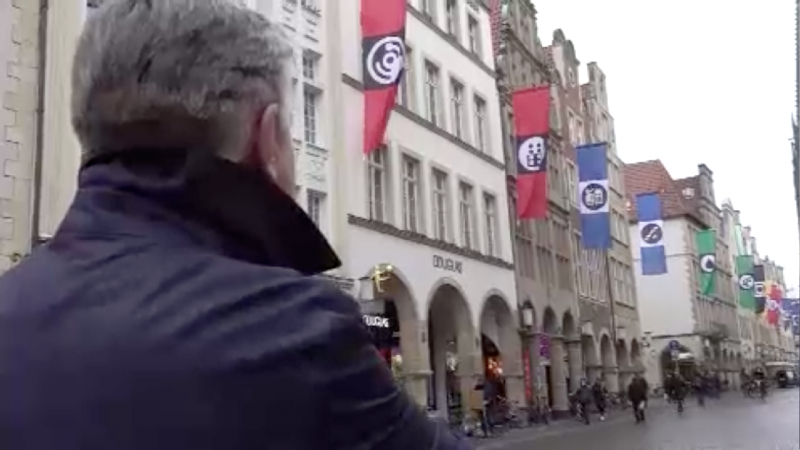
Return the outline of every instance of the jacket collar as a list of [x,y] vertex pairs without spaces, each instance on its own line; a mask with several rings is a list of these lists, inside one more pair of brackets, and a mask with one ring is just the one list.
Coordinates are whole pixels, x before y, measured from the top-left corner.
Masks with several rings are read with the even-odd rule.
[[[321,232],[295,201],[257,170],[215,157],[204,151],[165,150],[151,151],[145,149],[107,153],[85,162],[80,174],[76,199],[60,230],[81,231],[95,221],[76,220],[72,210],[87,206],[91,209],[107,209],[116,201],[129,202],[123,214],[117,213],[112,227],[126,228],[138,219],[141,224],[166,223],[206,245],[231,257],[259,264],[290,268],[306,274],[316,274],[339,267],[341,262]],[[131,233],[131,229],[111,231]],[[132,231],[152,232],[141,228]],[[153,215],[162,216],[153,221]]]

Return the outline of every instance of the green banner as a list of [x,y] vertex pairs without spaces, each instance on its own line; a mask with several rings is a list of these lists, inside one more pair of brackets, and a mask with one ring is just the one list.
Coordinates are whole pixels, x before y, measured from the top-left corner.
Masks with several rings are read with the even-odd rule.
[[739,301],[741,307],[755,311],[756,307],[756,303],[754,291],[755,282],[753,273],[754,269],[753,255],[739,255],[736,261],[736,271],[738,279],[739,289]]
[[716,263],[716,235],[715,230],[701,230],[696,233],[696,243],[700,264],[700,290],[703,295],[711,296],[715,293]]

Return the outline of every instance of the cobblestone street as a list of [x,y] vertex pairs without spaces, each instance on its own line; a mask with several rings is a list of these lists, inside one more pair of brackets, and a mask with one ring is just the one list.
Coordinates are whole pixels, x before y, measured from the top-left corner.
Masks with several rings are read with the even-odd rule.
[[758,400],[742,398],[738,393],[730,393],[721,399],[708,401],[705,409],[701,409],[693,401],[688,403],[685,413],[681,417],[670,405],[660,404],[649,409],[647,423],[637,426],[629,414],[618,413],[605,422],[594,421],[589,427],[578,423],[558,423],[548,428],[517,430],[495,439],[480,441],[477,445],[480,450],[574,449],[601,450],[795,450],[800,448],[800,397],[798,389],[774,391],[764,404]]

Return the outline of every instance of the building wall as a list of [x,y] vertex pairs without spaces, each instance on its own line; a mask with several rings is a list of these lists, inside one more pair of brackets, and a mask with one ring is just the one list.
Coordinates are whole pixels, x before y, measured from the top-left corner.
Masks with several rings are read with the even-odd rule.
[[334,153],[340,132],[336,127],[335,118],[340,112],[339,103],[341,71],[341,61],[338,43],[338,23],[339,9],[324,2],[303,2],[283,0],[247,0],[248,6],[282,24],[294,47],[295,64],[293,85],[294,89],[290,105],[293,110],[292,134],[296,160],[296,200],[305,209],[339,252],[345,247],[345,216],[339,212],[343,207],[344,191],[332,188],[338,181],[335,169],[339,156]]
[[[508,208],[499,97],[496,86],[488,9],[476,3],[458,2],[456,32],[448,29],[444,2],[431,2],[435,10],[422,12],[422,2],[411,1],[406,24],[407,66],[396,106],[390,118],[384,147],[365,158],[362,147],[363,118],[362,63],[358,2],[340,2],[338,10],[341,86],[333,125],[343,131],[333,151],[342,153],[336,168],[339,189],[346,198],[347,245],[341,251],[344,266],[339,274],[354,279],[367,278],[376,266],[391,264],[394,274],[391,298],[398,309],[406,388],[419,403],[436,398],[441,409],[446,358],[435,349],[442,348],[441,333],[451,333],[458,343],[459,373],[466,400],[475,384],[473,377],[483,373],[480,332],[496,342],[501,349],[509,396],[524,403],[516,313],[517,307]],[[472,47],[468,29],[470,19],[477,22]],[[498,330],[497,314],[503,315],[503,331]],[[443,315],[439,306],[445,304],[449,312]],[[430,114],[431,100],[435,100],[435,113]],[[368,308],[371,298],[366,299],[363,307]],[[429,388],[432,377],[435,394]],[[472,191],[461,191],[468,184]],[[460,127],[456,112],[460,110]]]
[[32,195],[31,182],[34,172],[34,160],[39,138],[37,133],[40,55],[40,2],[36,0],[0,0],[0,101],[3,105],[0,109],[0,187],[0,272],[7,269],[29,250],[32,240],[31,224],[32,214]]
[[[641,274],[638,224],[630,225],[630,240],[634,257],[635,277],[642,332],[651,334],[655,338],[662,336],[692,335],[695,331],[695,314],[693,307],[694,287],[689,276],[692,269],[692,256],[689,252],[686,244],[688,229],[686,220],[679,218],[664,220],[664,238],[668,272],[662,275],[652,276],[645,276]],[[662,348],[656,348],[659,352]]]
[[[398,107],[392,115],[386,135],[387,189],[384,223],[400,231],[405,229],[402,184],[404,155],[419,163],[419,224],[414,234],[427,237],[433,236],[434,216],[432,209],[432,169],[448,174],[448,192],[447,237],[441,242],[459,248],[473,259],[488,251],[487,242],[483,205],[479,200],[483,193],[494,196],[497,204],[495,260],[512,262],[511,240],[507,232],[509,228],[506,198],[498,96],[491,70],[488,12],[482,8],[478,12],[462,4],[461,15],[465,27],[467,14],[479,18],[482,31],[482,56],[478,61],[442,38],[433,26],[416,14],[409,12],[406,39],[411,51],[411,69],[406,73],[413,99],[407,108]],[[346,164],[338,169],[344,174],[339,185],[346,193],[351,224],[358,222],[356,218],[370,219],[369,200],[370,190],[361,145],[363,125],[363,97],[360,91],[361,67],[357,2],[341,5],[340,11],[344,86],[342,92],[344,144]],[[476,127],[473,96],[478,96],[486,101],[488,142],[484,151],[478,150],[473,136],[466,135],[463,141],[453,136],[452,110],[448,101],[452,79],[462,83],[469,94],[464,111],[474,111],[465,119],[467,131]],[[351,229],[345,262],[347,272],[362,276],[374,263],[396,259],[396,255],[383,245],[365,246],[358,241],[371,233],[377,233],[376,239],[390,243],[402,239],[356,225]],[[457,213],[459,181],[473,185],[476,201],[475,222],[477,234],[470,250],[465,249]],[[425,118],[424,65],[426,61],[437,65],[440,75],[438,91],[439,124],[435,125]],[[509,266],[498,273],[490,263],[476,262],[476,266],[486,270],[484,279],[501,286],[507,299],[513,299],[513,273]],[[428,267],[432,258],[412,258],[419,269]],[[476,306],[484,293],[468,292]],[[358,263],[363,257],[375,261],[366,267]],[[440,22],[445,13],[437,10]],[[403,271],[412,269],[398,266]]]

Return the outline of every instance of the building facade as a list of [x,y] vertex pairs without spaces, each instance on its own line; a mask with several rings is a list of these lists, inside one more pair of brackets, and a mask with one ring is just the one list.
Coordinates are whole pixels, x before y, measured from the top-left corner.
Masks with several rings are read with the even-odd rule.
[[[785,327],[781,318],[776,325],[771,325],[767,322],[765,314],[757,314],[751,310],[740,311],[740,327],[752,337],[752,347],[747,349],[750,357],[749,365],[756,366],[771,362],[779,362],[783,361],[796,362],[798,358],[798,352],[792,335],[791,328]],[[754,264],[764,265],[765,280],[776,285],[785,293],[787,288],[783,272],[783,268],[767,257],[761,255],[753,231],[750,227],[744,226],[742,234],[743,244],[746,254],[753,256]]]
[[46,30],[45,23],[55,15],[51,9],[43,8],[44,3],[39,0],[16,1],[2,0],[0,5],[0,97],[2,104],[0,111],[0,155],[3,171],[0,181],[0,273],[6,270],[28,253],[36,238],[40,192],[31,181],[39,177],[37,165],[44,145],[42,122],[45,116],[39,113],[44,105],[44,48],[50,37],[43,34]]
[[337,168],[338,186],[348,199],[342,219],[348,226],[341,254],[344,264],[339,274],[371,287],[358,293],[365,313],[378,317],[383,329],[377,343],[407,391],[420,403],[455,416],[479,407],[482,400],[473,387],[479,382],[492,383],[510,399],[525,402],[512,252],[510,234],[500,108],[491,44],[490,14],[483,2],[411,0],[406,25],[406,69],[385,138],[385,145],[365,158],[362,150],[363,106],[359,2],[338,2],[339,56],[342,62],[339,110],[332,118],[334,128],[343,132],[332,147],[343,156]]
[[[612,246],[608,254],[592,255],[597,252],[584,250],[586,263],[581,266],[582,275],[579,279],[580,284],[585,286],[580,317],[593,318],[592,332],[605,330],[614,344],[612,352],[603,353],[603,340],[601,331],[600,346],[602,359],[598,360],[603,366],[616,368],[619,389],[623,391],[634,374],[643,371],[641,355],[642,345],[635,283],[627,217],[627,200],[622,171],[623,163],[618,154],[614,121],[610,111],[606,76],[596,62],[590,62],[587,67],[589,81],[581,86],[582,116],[587,143],[606,142],[609,175]],[[586,284],[586,279],[593,276],[601,280],[599,284],[605,286],[604,296],[590,293],[591,282]],[[593,272],[589,269],[591,258],[598,258],[600,270]],[[606,370],[606,378],[612,386],[614,374]],[[581,123],[577,122],[575,127],[580,127]]]
[[[577,310],[575,288],[572,272],[573,257],[570,239],[571,231],[568,196],[564,179],[564,129],[561,125],[561,113],[557,88],[553,84],[554,73],[546,63],[546,53],[538,37],[535,7],[529,1],[511,0],[504,3],[502,19],[502,46],[498,64],[504,93],[503,114],[506,143],[506,158],[511,221],[515,222],[513,230],[517,283],[517,297],[529,323],[522,323],[524,340],[525,368],[530,386],[528,400],[547,404],[557,413],[566,412],[568,408],[568,391],[575,388],[582,375],[582,361],[577,323]],[[548,84],[552,85],[551,98],[550,137],[548,143],[548,218],[540,220],[518,220],[514,208],[516,201],[516,165],[513,118],[510,97],[512,91]]]
[[[53,235],[70,204],[75,193],[81,150],[72,130],[70,115],[70,83],[73,57],[76,44],[86,18],[103,0],[74,0],[42,2],[38,0],[4,1],[0,6],[9,10],[4,12],[0,29],[7,33],[0,42],[0,55],[10,68],[3,85],[8,104],[4,109],[10,121],[12,111],[15,116],[14,127],[7,125],[6,148],[15,161],[5,164],[9,187],[15,184],[3,217],[11,243],[0,249],[13,260],[30,251],[31,244]],[[338,222],[330,211],[343,207],[330,187],[336,184],[335,160],[329,146],[336,131],[324,118],[333,116],[338,112],[330,90],[340,88],[340,60],[327,57],[329,47],[338,45],[337,40],[326,37],[336,29],[320,5],[309,0],[245,0],[248,6],[280,21],[295,46],[294,107],[293,135],[298,173],[297,199],[338,249],[337,237],[344,234],[345,225]],[[25,50],[25,61],[19,60]],[[11,15],[11,8],[20,11]],[[40,107],[42,115],[34,114]]]
[[[712,172],[703,164],[699,165],[698,176],[674,180],[659,160],[625,165],[624,176],[630,207],[630,236],[636,269],[635,274],[642,328],[648,349],[645,360],[646,374],[653,385],[662,385],[664,372],[679,369],[688,375],[696,368],[701,367],[716,371],[734,386],[738,384],[737,372],[741,369],[741,352],[737,316],[737,301],[734,295],[733,267],[720,212],[715,202]],[[666,274],[651,276],[642,276],[635,202],[635,195],[658,192],[662,205],[664,243],[668,270]],[[700,269],[695,234],[702,229],[716,229],[716,244],[717,264],[714,295],[703,295],[700,286]],[[672,341],[677,341],[677,357],[672,356],[669,346]]]

